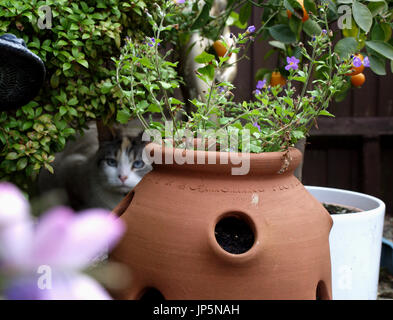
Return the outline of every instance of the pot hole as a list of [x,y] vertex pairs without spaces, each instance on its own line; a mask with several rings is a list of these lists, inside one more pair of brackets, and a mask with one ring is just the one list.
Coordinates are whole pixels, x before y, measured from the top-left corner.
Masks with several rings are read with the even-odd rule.
[[127,209],[130,205],[134,197],[135,193],[135,191],[133,190],[127,194],[120,203],[113,211],[118,217],[122,216]]
[[219,220],[215,227],[215,237],[217,242],[221,248],[228,252],[232,254],[241,254],[249,251],[252,247],[255,241],[255,237],[253,229],[250,224],[249,220],[244,215],[240,214],[232,214],[229,216],[225,216]]
[[140,296],[139,300],[147,302],[158,302],[165,301],[165,298],[160,291],[154,288],[147,288],[143,290]]
[[319,280],[316,290],[316,300],[330,300],[329,295],[325,282],[321,280],[320,282]]

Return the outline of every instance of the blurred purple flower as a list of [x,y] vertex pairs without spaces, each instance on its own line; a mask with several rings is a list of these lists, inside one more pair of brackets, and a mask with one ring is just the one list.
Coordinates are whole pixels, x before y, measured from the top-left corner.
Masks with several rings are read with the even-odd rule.
[[177,4],[184,4],[185,2],[185,0],[174,0],[174,3]]
[[353,66],[356,67],[360,67],[362,64],[362,60],[358,57],[354,57],[353,60]]
[[224,87],[220,86],[218,88],[218,92],[220,93],[224,93],[226,91]]
[[[108,293],[92,278],[81,272],[115,244],[124,232],[124,226],[121,220],[116,218],[106,210],[96,209],[87,210],[76,215],[72,210],[64,207],[55,208],[43,215],[36,225],[30,216],[28,202],[17,188],[8,183],[0,183],[0,241],[1,245],[0,258],[0,271],[6,275],[5,297],[9,299],[110,299]],[[43,266],[50,268],[51,278],[51,286],[46,288],[39,288],[38,281],[42,274],[38,270]]]
[[260,79],[257,83],[256,88],[261,90],[266,84],[266,80],[265,78],[262,82]]
[[256,29],[254,25],[252,25],[248,27],[247,30],[248,33],[254,33]]
[[298,69],[298,63],[301,61],[299,60],[294,56],[290,57],[287,57],[287,63],[288,63],[286,67],[285,65],[285,68],[287,71],[291,69],[296,70]]
[[323,28],[322,33],[326,35],[327,34],[327,30],[325,28],[324,30]]
[[257,128],[259,132],[260,130],[261,132],[261,127],[259,126],[257,122],[256,122],[252,124],[254,125],[253,126]]
[[[148,46],[153,47],[154,47],[155,43],[156,43],[156,39],[153,37],[148,40],[151,40],[147,42]],[[157,46],[160,46],[160,44],[158,41]]]
[[370,67],[370,64],[368,56],[366,56],[363,61],[363,65],[366,67]]
[[261,93],[262,92],[258,89],[255,90],[255,95],[260,95]]

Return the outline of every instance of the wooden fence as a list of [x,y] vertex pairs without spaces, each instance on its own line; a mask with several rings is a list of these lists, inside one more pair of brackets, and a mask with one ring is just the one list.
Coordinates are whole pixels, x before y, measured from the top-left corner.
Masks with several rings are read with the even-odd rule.
[[[375,76],[371,70],[364,71],[367,79],[365,84],[359,89],[352,89],[345,100],[339,103],[333,103],[329,110],[336,118],[323,118],[318,121],[319,130],[313,130],[307,144],[303,172],[303,184],[340,188],[367,193],[381,198],[387,204],[387,212],[393,214],[393,76],[390,70],[390,66],[388,63],[386,67],[388,75],[384,76]],[[258,69],[262,67],[273,68],[277,65],[277,57],[273,55],[265,61],[264,56],[268,50],[267,44],[262,41],[255,41],[252,45],[248,55],[250,59],[240,61],[237,78],[235,82],[237,99],[250,99],[256,84],[255,75]],[[254,10],[250,23],[258,27],[261,15],[260,10]]]

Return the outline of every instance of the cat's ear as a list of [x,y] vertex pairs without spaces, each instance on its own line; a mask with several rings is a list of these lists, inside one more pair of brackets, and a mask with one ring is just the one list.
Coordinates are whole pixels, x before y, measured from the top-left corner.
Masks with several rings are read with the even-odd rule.
[[109,142],[114,140],[118,138],[119,133],[118,132],[115,128],[111,127],[108,126],[103,123],[103,121],[99,120],[96,123],[97,126],[98,140],[100,144],[105,142]]
[[144,132],[145,131],[141,131],[140,133],[139,131],[139,134],[131,139],[134,146],[135,145],[145,145],[149,143],[149,141],[146,141],[142,140],[142,139]]

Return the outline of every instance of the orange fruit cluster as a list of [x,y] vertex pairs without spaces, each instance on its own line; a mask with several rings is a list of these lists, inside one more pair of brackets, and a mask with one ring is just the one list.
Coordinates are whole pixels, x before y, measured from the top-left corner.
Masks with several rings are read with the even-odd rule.
[[359,54],[354,55],[353,59],[358,58],[361,60],[362,64],[358,67],[354,66],[352,62],[352,68],[350,73],[346,74],[346,75],[350,76],[354,76],[358,74],[363,72],[365,67],[363,63],[364,58],[362,54],[359,53]]

